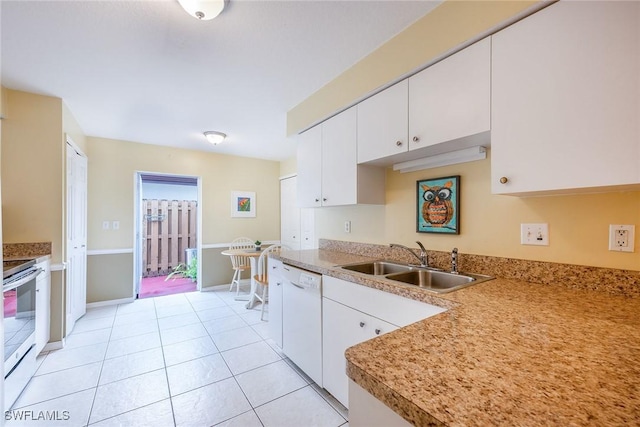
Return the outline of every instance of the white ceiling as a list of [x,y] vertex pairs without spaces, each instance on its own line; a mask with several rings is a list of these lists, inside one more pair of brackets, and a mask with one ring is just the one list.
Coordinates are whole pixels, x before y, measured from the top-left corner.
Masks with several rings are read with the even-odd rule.
[[[1,38],[2,83],[5,87],[63,98],[86,135],[282,161],[295,154],[294,142],[286,139],[286,112],[436,6],[440,1],[343,1],[311,0],[285,1],[259,1],[231,0],[221,15],[212,21],[199,21],[188,15],[175,0],[135,1],[12,1],[2,0]],[[224,143],[214,147],[207,143],[201,133],[208,129],[229,134]]]

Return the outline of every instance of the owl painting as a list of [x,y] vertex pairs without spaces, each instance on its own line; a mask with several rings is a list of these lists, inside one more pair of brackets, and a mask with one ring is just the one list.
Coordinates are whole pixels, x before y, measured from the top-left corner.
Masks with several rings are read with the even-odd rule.
[[458,234],[457,213],[458,207],[459,176],[450,177],[437,179],[418,181],[418,227],[417,232],[430,232],[439,233]]

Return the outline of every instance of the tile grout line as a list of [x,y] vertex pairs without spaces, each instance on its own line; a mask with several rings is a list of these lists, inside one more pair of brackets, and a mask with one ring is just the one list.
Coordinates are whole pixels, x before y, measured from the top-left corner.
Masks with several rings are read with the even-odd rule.
[[102,373],[104,366],[104,364],[111,340],[111,335],[113,331],[113,327],[115,323],[116,316],[119,309],[119,305],[118,305],[112,321],[111,327],[109,333],[109,338],[107,342],[107,347],[106,347],[104,356],[100,366],[100,371],[97,379],[93,398],[91,404],[86,422],[87,427],[91,422],[91,416],[93,412],[97,396],[98,389],[100,382],[100,378],[102,377]]
[[160,327],[159,322],[157,315],[157,306],[153,298],[154,306],[154,311],[156,314],[156,323],[158,327],[158,331],[160,342],[160,346],[162,354],[164,367],[164,371],[167,384],[168,396],[173,421],[173,425],[176,426],[177,424],[176,419],[171,390],[171,385],[169,381],[167,366],[164,349],[164,345],[162,339],[162,335],[160,331]]

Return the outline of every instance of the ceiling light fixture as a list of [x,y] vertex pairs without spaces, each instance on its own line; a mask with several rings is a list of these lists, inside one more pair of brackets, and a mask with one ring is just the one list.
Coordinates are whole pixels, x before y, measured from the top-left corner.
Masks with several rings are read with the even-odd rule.
[[404,162],[393,165],[393,170],[403,173],[426,169],[436,167],[450,165],[484,159],[486,158],[486,148],[482,146],[475,146],[469,148],[445,153],[419,159]]
[[220,143],[225,139],[227,135],[223,133],[214,131],[206,131],[205,130],[204,135],[209,142],[214,145],[216,145]]
[[218,16],[223,10],[225,6],[225,0],[177,0],[187,13],[200,20],[211,20]]

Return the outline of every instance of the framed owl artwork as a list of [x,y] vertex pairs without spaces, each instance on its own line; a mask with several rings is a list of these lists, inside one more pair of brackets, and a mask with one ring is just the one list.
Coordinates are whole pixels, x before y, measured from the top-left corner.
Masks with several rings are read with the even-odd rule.
[[459,206],[460,176],[450,176],[441,178],[429,179],[417,181],[417,207],[416,211],[417,225],[417,232],[429,233],[452,234],[459,234]]

